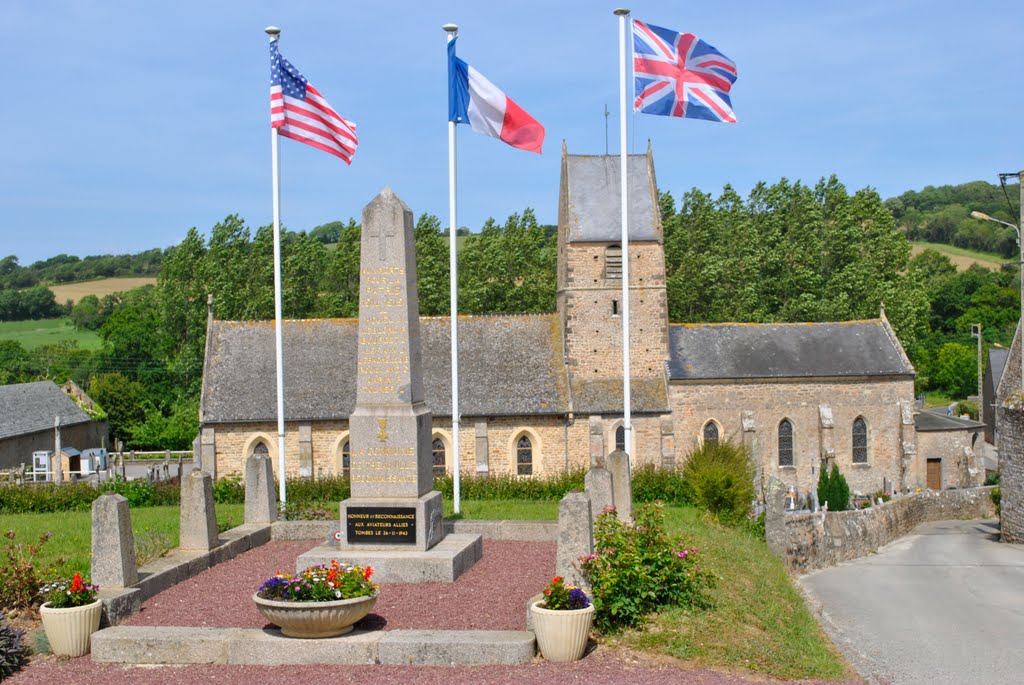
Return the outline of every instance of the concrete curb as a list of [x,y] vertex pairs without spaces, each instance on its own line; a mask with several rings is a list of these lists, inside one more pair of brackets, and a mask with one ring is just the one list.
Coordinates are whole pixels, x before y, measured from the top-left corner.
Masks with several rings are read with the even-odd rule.
[[356,631],[340,637],[310,640],[286,638],[277,629],[262,629],[135,626],[115,626],[92,634],[92,658],[94,662],[145,665],[218,664],[254,665],[328,664],[374,664],[416,666],[454,666],[513,665],[531,662],[535,653],[535,637],[531,631],[431,630]]

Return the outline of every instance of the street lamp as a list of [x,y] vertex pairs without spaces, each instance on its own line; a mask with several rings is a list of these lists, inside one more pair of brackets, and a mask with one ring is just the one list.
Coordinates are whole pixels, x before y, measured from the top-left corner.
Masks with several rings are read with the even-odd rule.
[[[1022,244],[1020,228],[1016,225],[1011,223],[996,219],[980,211],[973,211],[969,214],[976,219],[990,221],[1012,228],[1016,232],[1019,254],[1018,267],[1021,278],[1020,297],[1021,317],[1024,322],[1024,244]],[[1024,340],[1021,340],[1021,390],[1024,391]],[[1021,334],[1024,338],[1024,326],[1020,326]],[[1022,189],[1022,196],[1024,196],[1024,189]]]

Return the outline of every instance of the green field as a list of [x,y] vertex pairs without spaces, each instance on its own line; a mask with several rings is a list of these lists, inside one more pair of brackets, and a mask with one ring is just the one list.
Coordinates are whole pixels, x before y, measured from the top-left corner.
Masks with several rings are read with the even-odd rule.
[[961,272],[975,264],[994,270],[999,270],[1004,262],[1014,260],[1001,257],[1000,255],[975,251],[956,247],[950,245],[920,241],[911,241],[912,254],[917,255],[925,249],[932,249],[946,255]]
[[45,345],[58,343],[64,340],[73,340],[77,342],[80,349],[93,350],[99,349],[102,343],[98,333],[91,331],[76,331],[69,317],[58,319],[49,319],[7,322],[0,322],[0,340],[13,340],[20,343],[25,349],[32,349]]

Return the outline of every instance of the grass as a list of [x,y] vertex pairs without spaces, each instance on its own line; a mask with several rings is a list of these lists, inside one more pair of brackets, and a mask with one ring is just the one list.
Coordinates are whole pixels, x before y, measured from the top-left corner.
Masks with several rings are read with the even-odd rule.
[[[462,499],[460,503],[461,517],[465,519],[484,520],[556,520],[558,516],[558,501],[512,500],[468,500]],[[444,504],[444,516],[449,518],[453,516],[453,501],[445,499]]]
[[106,295],[118,292],[122,292],[147,285],[155,285],[158,280],[154,277],[117,277],[49,286],[55,297],[56,301],[62,304],[68,300],[76,304],[85,296],[91,294],[101,298]]
[[101,340],[98,334],[92,331],[77,331],[72,324],[69,317],[55,319],[47,319],[24,321],[0,322],[0,340],[13,340],[20,343],[25,349],[32,349],[45,345],[57,343],[64,340],[73,340],[77,342],[80,349],[95,350],[101,348]]
[[704,563],[721,578],[712,592],[713,608],[706,610],[669,609],[655,616],[644,629],[626,632],[608,639],[609,643],[665,657],[675,657],[695,666],[741,670],[781,679],[842,679],[849,676],[844,662],[810,613],[780,560],[770,553],[765,543],[745,530],[725,527],[707,519],[696,509],[689,507],[666,507],[666,521],[670,529],[683,535],[686,543],[696,546],[703,555]]
[[937,391],[932,391],[925,393],[924,408],[928,408],[947,407],[957,400],[942,393]]
[[[91,545],[91,511],[32,514],[3,515],[2,530],[15,530],[17,543],[35,543],[42,533],[49,531],[53,535],[43,546],[36,560],[36,567],[46,569],[55,567],[62,558],[65,562],[63,567],[70,573],[78,571],[88,575],[90,567]],[[178,544],[179,510],[178,506],[137,507],[131,510],[132,525],[139,565],[156,558]],[[218,525],[222,530],[240,525],[244,517],[244,505],[219,504],[216,508]]]
[[920,241],[911,241],[912,254],[917,255],[925,249],[933,249],[946,255],[961,271],[965,270],[975,263],[990,269],[999,270],[1003,262],[1016,260],[1005,258],[997,254],[981,252],[957,247],[945,244]]

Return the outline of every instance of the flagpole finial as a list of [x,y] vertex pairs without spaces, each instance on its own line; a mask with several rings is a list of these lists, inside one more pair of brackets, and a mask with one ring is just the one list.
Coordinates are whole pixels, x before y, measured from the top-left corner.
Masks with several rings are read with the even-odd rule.
[[277,36],[281,33],[281,29],[275,26],[269,26],[265,28],[265,33],[266,33],[273,38]]
[[446,33],[453,34],[457,34],[459,28],[457,24],[451,23],[447,23],[442,26],[442,31],[443,29]]
[[630,10],[626,8],[617,8],[612,12],[618,16],[626,16],[630,14]]

